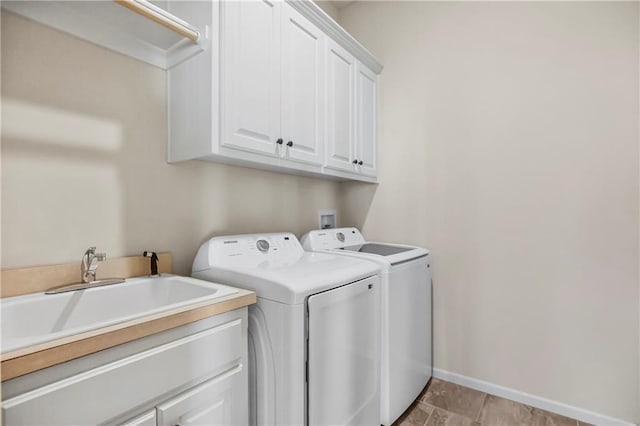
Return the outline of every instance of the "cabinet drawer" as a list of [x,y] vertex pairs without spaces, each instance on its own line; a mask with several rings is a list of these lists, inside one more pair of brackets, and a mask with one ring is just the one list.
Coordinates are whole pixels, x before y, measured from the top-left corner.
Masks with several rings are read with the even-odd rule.
[[218,326],[122,359],[17,396],[2,403],[3,424],[96,424],[106,422],[146,402],[157,398],[168,391],[180,388],[201,378],[211,377],[240,362],[243,352],[243,324],[240,318]]

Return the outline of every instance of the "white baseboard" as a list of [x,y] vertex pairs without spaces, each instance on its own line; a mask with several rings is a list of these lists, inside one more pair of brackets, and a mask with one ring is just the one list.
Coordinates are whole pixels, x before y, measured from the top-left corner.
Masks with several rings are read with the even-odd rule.
[[433,377],[507,399],[575,419],[598,426],[633,426],[634,424],[629,422],[586,410],[555,401],[516,390],[444,370],[435,368],[433,370]]

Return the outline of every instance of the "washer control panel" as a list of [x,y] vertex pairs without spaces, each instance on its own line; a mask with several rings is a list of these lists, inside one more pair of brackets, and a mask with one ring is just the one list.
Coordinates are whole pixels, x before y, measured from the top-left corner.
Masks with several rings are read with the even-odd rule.
[[307,250],[314,251],[326,249],[338,248],[365,243],[364,238],[357,228],[339,228],[335,229],[328,229],[311,231],[302,237],[302,245]]

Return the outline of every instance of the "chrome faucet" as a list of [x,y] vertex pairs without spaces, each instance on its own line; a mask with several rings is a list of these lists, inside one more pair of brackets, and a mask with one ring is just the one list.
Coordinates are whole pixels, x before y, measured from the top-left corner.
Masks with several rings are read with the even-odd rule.
[[89,247],[85,252],[82,258],[81,266],[82,274],[82,283],[66,284],[48,289],[44,294],[56,294],[71,291],[82,290],[125,282],[125,278],[115,278],[96,280],[96,272],[99,262],[106,260],[106,253],[96,253],[96,247]]
[[82,259],[82,283],[88,283],[96,281],[96,271],[98,266],[98,262],[105,261],[106,259],[106,253],[95,253],[96,247],[89,247],[85,252]]

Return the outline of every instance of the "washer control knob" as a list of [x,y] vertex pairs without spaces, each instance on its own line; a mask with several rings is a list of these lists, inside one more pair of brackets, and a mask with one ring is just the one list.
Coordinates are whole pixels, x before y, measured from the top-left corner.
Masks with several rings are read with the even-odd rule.
[[343,233],[342,232],[338,232],[336,235],[336,237],[340,242],[344,242],[345,241],[345,237]]
[[256,242],[256,246],[259,251],[265,253],[268,251],[270,246],[268,241],[261,239]]

